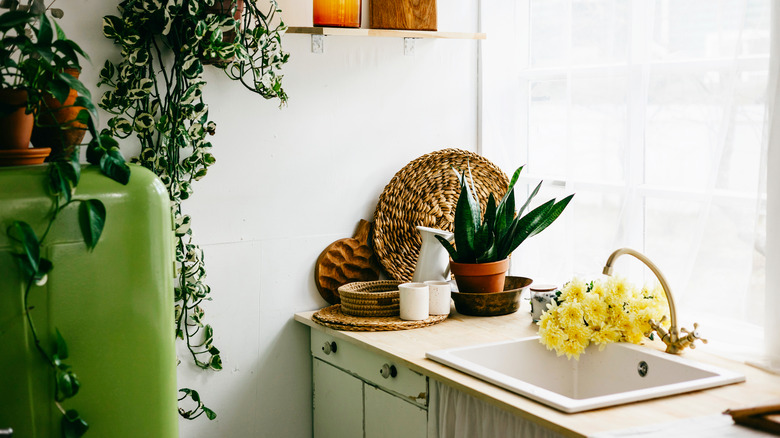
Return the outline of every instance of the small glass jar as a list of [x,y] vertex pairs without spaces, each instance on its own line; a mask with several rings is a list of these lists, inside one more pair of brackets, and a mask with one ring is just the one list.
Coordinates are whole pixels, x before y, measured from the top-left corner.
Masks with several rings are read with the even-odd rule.
[[547,305],[555,298],[559,288],[556,285],[532,285],[530,288],[530,297],[532,321],[535,323],[539,321],[542,315],[547,309]]

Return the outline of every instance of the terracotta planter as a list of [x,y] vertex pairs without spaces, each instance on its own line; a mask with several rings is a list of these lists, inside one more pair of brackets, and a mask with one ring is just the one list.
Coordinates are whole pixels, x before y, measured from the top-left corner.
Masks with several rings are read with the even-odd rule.
[[483,263],[462,263],[450,262],[451,270],[457,284],[460,293],[489,293],[502,292],[504,289],[505,278],[509,265],[509,258],[497,262]]
[[[227,16],[233,5],[236,5],[236,10],[233,17],[236,21],[240,21],[244,10],[244,0],[215,0],[214,5],[206,8],[207,13],[212,14]],[[201,62],[206,65],[218,65],[227,64],[232,61],[232,58],[224,60],[218,57],[207,58],[202,56],[201,58]],[[235,31],[231,30],[223,33],[222,41],[227,44],[234,42],[237,35]]]
[[24,90],[0,89],[0,103],[13,106],[19,108],[10,114],[0,116],[0,150],[11,150],[28,149],[33,128],[34,122],[34,118],[33,114],[25,114],[25,110],[27,99],[27,92]]
[[[71,89],[64,103],[60,103],[52,96],[47,94],[43,99],[38,119],[38,125],[33,130],[31,141],[35,147],[49,147],[53,150],[47,161],[52,161],[64,156],[69,156],[77,145],[81,143],[85,135],[87,126],[75,120],[79,113],[85,107],[73,106],[77,97],[76,89]],[[80,70],[69,68],[63,71],[77,79],[80,75]]]

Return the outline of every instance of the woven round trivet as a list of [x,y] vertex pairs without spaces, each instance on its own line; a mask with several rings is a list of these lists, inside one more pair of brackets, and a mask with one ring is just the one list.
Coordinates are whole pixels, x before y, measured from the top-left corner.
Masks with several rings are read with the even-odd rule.
[[431,315],[427,319],[419,321],[408,321],[402,320],[398,317],[356,317],[344,314],[341,310],[341,304],[335,304],[315,312],[312,316],[312,320],[322,325],[339,330],[350,331],[390,331],[411,329],[429,326],[446,320],[448,315]]
[[354,282],[343,285],[338,288],[338,293],[342,307],[342,312],[347,315],[356,316],[374,317],[381,316],[398,316],[400,309],[400,294],[398,288],[400,282],[393,280],[380,280],[378,281]]
[[395,174],[380,196],[375,213],[373,245],[374,250],[385,269],[392,278],[405,282],[411,281],[421,245],[421,238],[415,226],[420,226],[453,231],[454,212],[459,194],[459,184],[457,174],[452,170],[465,171],[469,165],[483,214],[490,192],[499,201],[507,190],[509,181],[505,173],[488,160],[472,152],[456,149],[444,149],[415,159]]

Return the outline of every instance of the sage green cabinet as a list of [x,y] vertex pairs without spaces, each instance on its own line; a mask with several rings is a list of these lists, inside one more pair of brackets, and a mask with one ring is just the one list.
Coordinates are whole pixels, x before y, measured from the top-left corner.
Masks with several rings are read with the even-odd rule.
[[363,438],[363,382],[339,369],[319,360],[314,360],[312,366],[314,389],[313,396],[314,416],[313,420],[314,436],[321,438]]
[[311,339],[313,394],[313,438],[382,438],[386,437],[423,438],[428,437],[428,378],[388,359],[316,330],[311,330]]
[[399,437],[410,438],[427,438],[427,410],[417,405],[403,401],[375,387],[364,385],[364,403],[365,437],[370,438],[395,438]]

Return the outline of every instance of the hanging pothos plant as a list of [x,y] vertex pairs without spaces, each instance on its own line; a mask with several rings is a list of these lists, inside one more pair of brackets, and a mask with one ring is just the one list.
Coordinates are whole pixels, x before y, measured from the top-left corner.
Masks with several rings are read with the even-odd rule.
[[[204,322],[203,300],[210,300],[210,287],[204,282],[206,274],[202,249],[192,241],[191,217],[182,213],[181,203],[192,195],[192,182],[204,177],[215,160],[206,136],[215,133],[215,123],[209,119],[207,106],[202,97],[204,64],[212,64],[224,70],[230,78],[241,82],[245,87],[267,99],[279,99],[281,107],[288,98],[282,88],[279,70],[290,56],[281,49],[281,35],[287,29],[279,18],[276,0],[267,1],[265,9],[252,1],[230,0],[125,0],[119,4],[119,15],[103,17],[103,34],[121,48],[122,59],[118,62],[106,61],[100,73],[100,83],[112,87],[100,98],[99,105],[114,116],[107,122],[113,134],[123,139],[134,134],[142,146],[140,155],[134,160],[157,174],[168,189],[175,223],[177,276],[175,289],[176,311],[175,336],[184,342],[195,364],[202,369],[221,370],[222,364],[219,349],[213,344],[213,328]],[[195,404],[194,408],[178,408],[182,417],[192,419],[204,414],[211,420],[217,415],[205,406],[196,391],[182,387],[180,401],[189,397]]]

